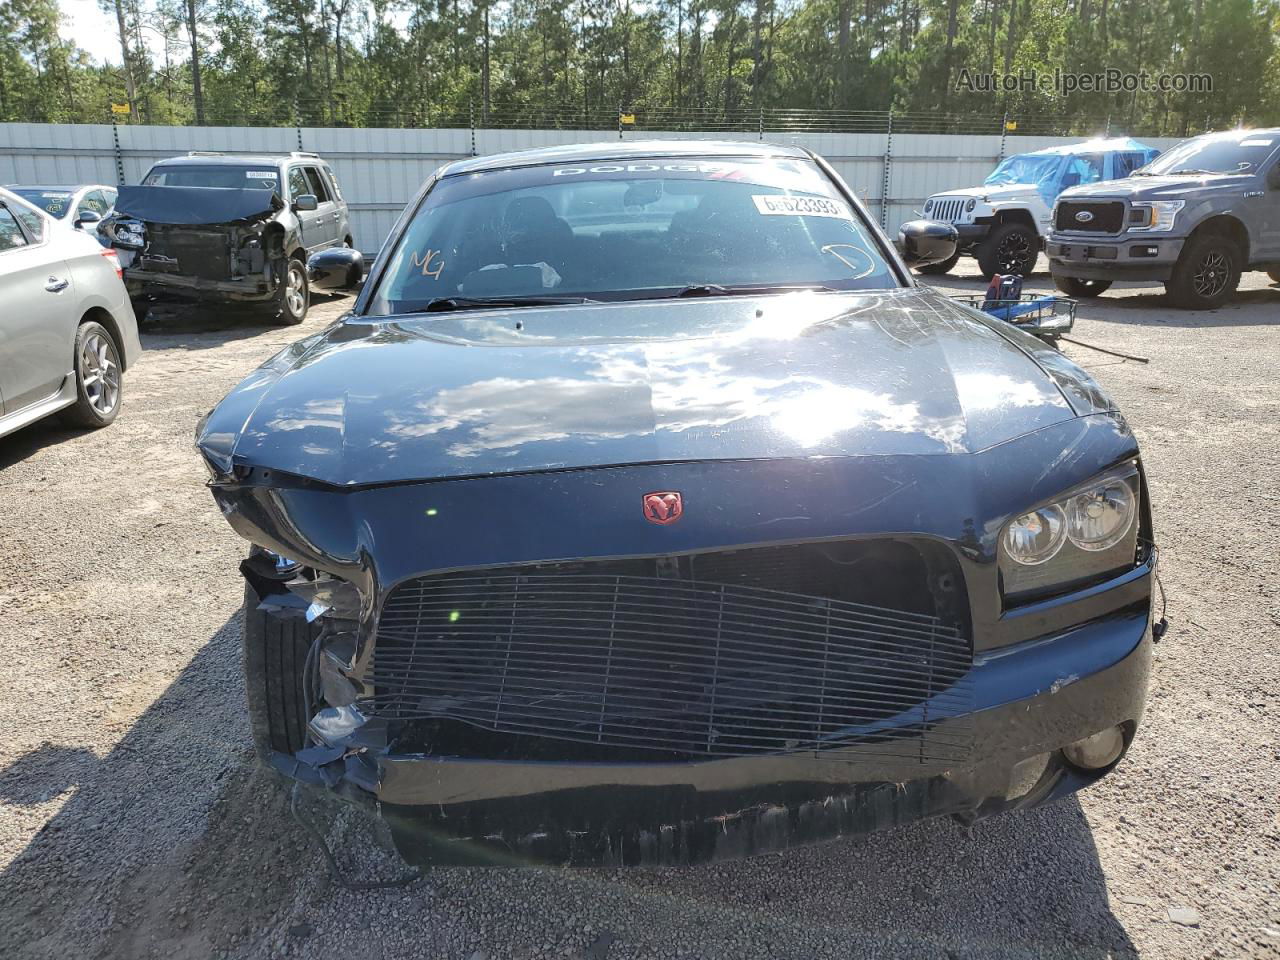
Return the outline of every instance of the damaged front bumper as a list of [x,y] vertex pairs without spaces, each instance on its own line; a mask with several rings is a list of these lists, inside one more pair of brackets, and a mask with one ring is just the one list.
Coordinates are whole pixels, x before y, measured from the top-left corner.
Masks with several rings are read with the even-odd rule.
[[266,302],[276,295],[278,284],[269,273],[219,280],[132,268],[124,271],[125,283],[131,297],[148,296],[165,296],[195,300],[221,300],[229,302]]
[[[971,668],[972,710],[943,721],[930,730],[934,738],[950,736],[969,745],[966,760],[955,765],[905,757],[896,749],[878,754],[875,744],[848,751],[846,761],[832,751],[677,762],[542,762],[522,758],[474,759],[405,751],[387,737],[387,723],[352,706],[319,708],[309,726],[314,744],[297,753],[269,752],[270,764],[281,774],[378,808],[406,862],[428,865],[549,863],[576,866],[685,864],[752,855],[948,814],[967,821],[1047,802],[1084,787],[1109,772],[1119,757],[1097,769],[1073,766],[1063,749],[1105,731],[1119,729],[1126,750],[1143,712],[1152,645],[1149,591],[1155,556],[1109,587],[1132,602],[1083,626],[977,655]],[[303,605],[267,602],[268,615],[306,621]],[[324,603],[310,603],[311,614],[325,615]]]

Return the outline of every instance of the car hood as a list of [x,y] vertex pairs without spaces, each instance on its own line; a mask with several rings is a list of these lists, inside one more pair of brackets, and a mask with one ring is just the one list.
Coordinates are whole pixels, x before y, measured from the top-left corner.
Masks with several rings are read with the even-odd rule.
[[1028,197],[1037,194],[1037,188],[1035,184],[1025,183],[1017,183],[995,186],[978,186],[967,188],[949,190],[942,193],[933,195],[930,199],[951,198],[986,198],[987,201],[996,202]]
[[282,207],[282,203],[272,190],[208,187],[151,186],[121,186],[113,213],[152,223],[198,225],[220,224],[258,217],[269,217]]
[[263,467],[343,486],[592,466],[659,462],[772,458],[965,454],[1077,416],[1058,386],[1063,370],[1051,376],[1032,359],[1037,341],[925,288],[868,293],[715,298],[443,314],[380,320],[350,318],[282,352],[245,380],[201,423],[196,442],[219,471],[237,464]]
[[1245,191],[1252,178],[1232,175],[1207,175],[1203,176],[1133,176],[1119,180],[1105,181],[1070,188],[1058,196],[1060,201],[1102,199],[1155,200],[1160,199],[1186,199],[1193,195],[1204,196],[1215,193],[1235,193]]

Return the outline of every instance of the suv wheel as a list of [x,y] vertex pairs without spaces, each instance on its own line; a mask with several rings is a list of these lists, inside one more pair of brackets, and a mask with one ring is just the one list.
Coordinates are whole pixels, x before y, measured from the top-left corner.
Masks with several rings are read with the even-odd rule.
[[1185,245],[1169,280],[1165,285],[1168,298],[1177,307],[1194,310],[1214,309],[1222,305],[1236,291],[1242,271],[1241,257],[1234,243],[1224,236],[1213,234],[1201,234],[1192,237]]
[[916,268],[918,273],[925,275],[944,275],[954,268],[960,257],[960,253],[958,250],[953,256],[944,261],[923,266]]
[[998,274],[1015,274],[1025,277],[1030,275],[1037,261],[1039,250],[1039,239],[1033,228],[1017,223],[1006,223],[996,228],[978,249],[978,262],[985,278]]
[[269,761],[273,753],[292,754],[306,745],[307,717],[304,709],[303,670],[309,649],[319,631],[298,611],[268,614],[259,609],[261,599],[251,585],[246,584],[243,612],[242,642],[249,720],[256,752],[263,761]]
[[109,424],[116,418],[122,402],[123,390],[119,352],[111,333],[99,323],[90,321],[80,325],[75,340],[75,373],[77,385],[77,399],[75,404],[62,412],[64,422],[77,427],[100,428]]
[[305,266],[301,260],[290,258],[285,265],[285,275],[273,303],[275,321],[281,325],[296,325],[302,323],[306,316],[309,305],[309,289]]
[[1109,280],[1087,279],[1059,276],[1053,276],[1056,288],[1070,297],[1082,299],[1097,297],[1104,293],[1113,283]]

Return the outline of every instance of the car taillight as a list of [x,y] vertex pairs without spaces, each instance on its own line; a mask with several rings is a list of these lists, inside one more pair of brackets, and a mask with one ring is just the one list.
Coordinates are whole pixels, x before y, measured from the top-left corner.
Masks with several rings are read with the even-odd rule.
[[115,271],[118,278],[123,278],[123,270],[116,250],[112,248],[104,248],[100,254],[105,258],[107,258]]

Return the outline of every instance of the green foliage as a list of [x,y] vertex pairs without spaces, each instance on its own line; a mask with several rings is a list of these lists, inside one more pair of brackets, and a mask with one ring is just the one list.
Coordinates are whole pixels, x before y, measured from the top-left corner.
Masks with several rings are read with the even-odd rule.
[[[1238,122],[1280,123],[1280,0],[500,0],[100,0],[120,33],[113,65],[96,65],[58,34],[58,0],[0,0],[0,120],[104,122],[113,103],[131,106],[123,122],[224,124],[403,125],[613,126],[621,107],[651,129],[735,124],[747,129],[778,111],[837,111],[848,129],[864,114],[894,110],[906,126],[927,114],[934,129],[998,129],[1003,114],[1020,119],[1020,132],[1092,133],[1109,126],[1135,133],[1179,135]],[[1212,76],[1213,92],[1066,92],[1051,85],[1055,71],[1092,75],[1112,69],[1151,75],[1197,73]],[[1036,88],[964,90],[956,85],[962,69],[971,75],[1036,73],[1043,81]]]

